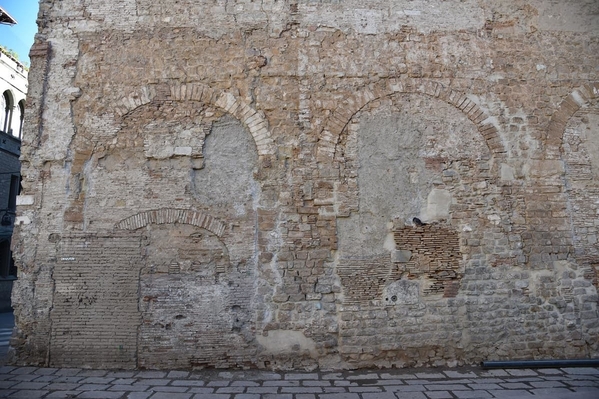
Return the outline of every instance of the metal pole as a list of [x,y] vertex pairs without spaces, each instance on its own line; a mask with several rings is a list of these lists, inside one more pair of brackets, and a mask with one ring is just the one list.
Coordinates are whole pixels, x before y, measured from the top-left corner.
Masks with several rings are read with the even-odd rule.
[[485,361],[481,362],[481,367],[485,369],[502,368],[551,368],[574,367],[599,367],[599,359],[574,359],[568,360],[551,359],[547,360],[517,360],[495,361]]

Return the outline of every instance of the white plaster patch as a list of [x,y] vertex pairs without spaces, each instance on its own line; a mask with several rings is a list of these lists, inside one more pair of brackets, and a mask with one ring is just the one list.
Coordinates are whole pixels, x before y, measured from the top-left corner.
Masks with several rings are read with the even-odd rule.
[[452,195],[448,190],[442,189],[433,188],[429,194],[427,198],[427,204],[425,209],[423,209],[422,214],[424,220],[427,221],[439,220],[448,218],[450,206],[452,201]]
[[354,28],[358,33],[367,34],[374,34],[378,33],[378,27],[382,20],[382,12],[378,10],[371,10],[359,9],[355,11]]
[[564,172],[564,163],[560,160],[531,160],[530,162],[524,165],[523,170],[525,173],[531,177],[538,178],[544,178],[557,176],[561,176]]
[[27,225],[31,223],[31,219],[27,216],[17,216],[15,220],[15,225]]
[[400,305],[415,304],[419,302],[420,283],[418,281],[404,280],[399,280],[393,282],[385,287],[383,290],[383,302],[389,305]]
[[584,105],[586,101],[585,100],[577,90],[571,94],[572,99],[580,106]]
[[501,164],[501,180],[504,180],[509,181],[514,180],[515,173],[515,169],[511,166],[507,164]]
[[499,225],[499,224],[501,220],[500,216],[499,216],[495,214],[491,214],[493,215],[488,215],[487,217],[490,222],[495,225]]
[[388,250],[389,251],[394,251],[395,249],[395,243],[393,233],[388,233],[385,238],[383,245],[384,249]]
[[145,156],[149,158],[164,159],[174,156],[185,156],[200,155],[204,144],[205,132],[208,130],[206,126],[198,122],[198,125],[187,129],[181,129],[177,126],[172,126],[168,123],[150,123],[145,127],[144,148]]
[[18,195],[16,198],[16,202],[17,206],[22,206],[33,205],[34,203],[34,196],[32,195]]
[[174,150],[174,154],[180,156],[191,156],[192,152],[192,147],[186,146],[184,147],[175,147]]
[[64,89],[63,90],[63,95],[71,101],[72,101],[80,97],[82,93],[80,88],[78,87],[68,87]]
[[300,331],[284,330],[269,330],[267,336],[259,335],[256,336],[257,341],[263,348],[262,355],[275,355],[299,353],[307,351],[314,355],[316,354],[316,347],[315,343],[312,339],[308,338]]

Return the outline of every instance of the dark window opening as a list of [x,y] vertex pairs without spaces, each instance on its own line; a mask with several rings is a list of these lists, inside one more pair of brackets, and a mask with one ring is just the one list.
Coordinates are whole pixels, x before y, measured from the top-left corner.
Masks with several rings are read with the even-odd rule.
[[0,277],[5,278],[12,276],[16,277],[17,272],[12,255],[12,251],[10,250],[11,242],[10,238],[0,241]]
[[21,180],[20,176],[16,175],[11,175],[11,179],[10,183],[8,203],[8,209],[13,212],[16,211],[16,199],[17,195],[19,195],[21,187]]
[[24,101],[20,101],[18,104],[19,109],[20,113],[19,127],[18,134],[18,138],[21,139],[22,139],[23,129],[24,118],[25,112],[25,108]]
[[13,104],[12,98],[9,92],[5,91],[3,94],[4,116],[3,131],[10,134],[11,124]]

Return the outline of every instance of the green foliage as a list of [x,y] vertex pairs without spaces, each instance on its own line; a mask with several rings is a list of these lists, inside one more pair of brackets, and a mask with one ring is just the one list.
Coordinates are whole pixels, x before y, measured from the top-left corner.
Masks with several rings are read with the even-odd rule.
[[24,66],[24,67],[28,72],[29,68],[29,64],[28,62],[24,62],[19,60],[19,56],[17,52],[11,49],[9,49],[2,45],[0,45],[0,51],[5,54],[9,56]]

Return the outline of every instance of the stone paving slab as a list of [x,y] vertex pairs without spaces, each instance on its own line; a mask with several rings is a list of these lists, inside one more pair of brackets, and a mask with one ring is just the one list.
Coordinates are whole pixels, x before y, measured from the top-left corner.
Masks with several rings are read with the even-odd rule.
[[528,398],[533,399],[599,399],[599,368],[527,369],[483,370],[475,368],[449,369],[407,369],[367,370],[328,372],[275,372],[254,370],[240,371],[211,370],[201,371],[136,371],[68,369],[0,366],[0,398],[53,399],[218,399],[444,399]]

